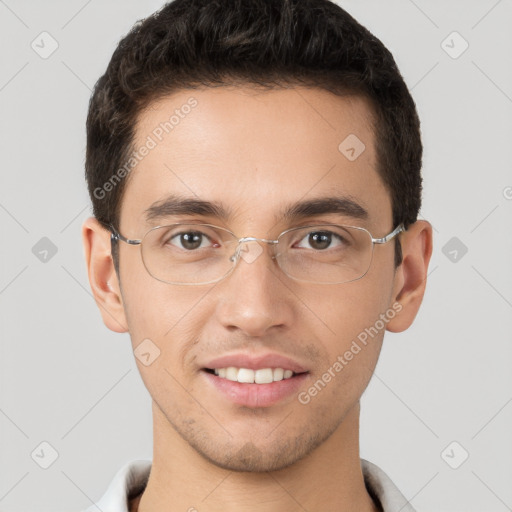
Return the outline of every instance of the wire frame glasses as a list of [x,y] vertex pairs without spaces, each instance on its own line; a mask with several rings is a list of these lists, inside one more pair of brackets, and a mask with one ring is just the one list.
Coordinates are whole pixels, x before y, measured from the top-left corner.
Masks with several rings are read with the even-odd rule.
[[361,279],[368,271],[372,261],[374,245],[386,243],[405,230],[402,223],[383,238],[374,238],[369,231],[361,227],[332,224],[309,225],[289,229],[283,232],[274,240],[251,237],[239,238],[227,229],[209,224],[197,224],[175,223],[150,229],[141,239],[127,239],[111,226],[112,244],[121,241],[131,245],[140,245],[143,264],[152,277],[165,283],[179,285],[200,285],[216,283],[232,273],[241,258],[247,263],[255,261],[264,251],[259,242],[269,244],[272,258],[287,276],[298,281],[319,284],[341,284]]

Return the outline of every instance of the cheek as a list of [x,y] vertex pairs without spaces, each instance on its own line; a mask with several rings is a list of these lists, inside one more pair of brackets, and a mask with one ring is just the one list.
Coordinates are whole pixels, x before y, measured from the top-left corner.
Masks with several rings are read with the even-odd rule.
[[206,291],[182,286],[178,291],[175,286],[160,282],[152,278],[138,275],[124,288],[123,297],[127,321],[136,363],[146,387],[153,397],[164,397],[170,388],[175,390],[180,388],[174,379],[188,387],[186,380],[189,376],[184,365],[183,355],[188,353],[198,336],[194,326],[202,324],[193,311],[201,305],[201,297]]
[[[314,370],[314,377],[298,397],[301,404],[309,404],[315,415],[330,414],[343,415],[355,405],[366,388],[370,380],[381,350],[384,330],[378,322],[382,311],[382,299],[378,294],[370,293],[370,288],[363,293],[362,287],[345,285],[344,291],[323,299],[318,305],[323,304],[321,317],[326,326],[317,332],[318,340],[323,346],[326,356]],[[332,408],[330,413],[325,412],[329,403]]]
[[334,386],[329,385],[333,393],[347,393],[356,396],[367,384],[376,365],[381,348],[386,324],[393,317],[386,314],[389,308],[389,299],[392,288],[392,275],[378,268],[378,272],[369,273],[361,280],[316,290],[309,296],[308,303],[310,310],[318,314],[316,335],[323,346],[328,359],[323,361],[321,367],[316,368],[316,376],[323,382],[333,382]]
[[121,256],[120,264],[121,282],[124,308],[130,333],[134,344],[145,338],[161,339],[171,334],[174,329],[178,328],[181,321],[207,291],[207,287],[180,286],[164,283],[153,278],[147,271],[142,261],[140,250],[134,247],[132,252],[125,251]]
[[329,340],[329,345],[341,350],[367,328],[375,324],[380,314],[384,312],[388,306],[392,288],[392,278],[381,273],[374,275],[368,274],[359,280],[339,285],[325,286],[314,290],[304,301],[312,312],[316,313],[318,317],[317,327],[320,337]]
[[[213,285],[207,286],[177,286],[161,282],[153,278],[146,270],[136,250],[131,254],[121,260],[121,278],[123,303],[132,345],[137,364],[144,380],[154,380],[159,373],[158,369],[168,369],[171,373],[182,372],[182,357],[198,337],[195,329],[201,325],[202,320],[197,317],[204,303],[203,299]],[[141,355],[150,353],[150,357]]]

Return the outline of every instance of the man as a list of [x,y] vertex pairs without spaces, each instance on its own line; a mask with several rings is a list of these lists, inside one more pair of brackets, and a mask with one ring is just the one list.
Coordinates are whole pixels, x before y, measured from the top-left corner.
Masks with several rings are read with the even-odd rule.
[[429,222],[417,220],[421,199],[421,141],[416,107],[390,53],[377,39],[338,6],[326,0],[175,0],[133,28],[118,46],[91,99],[87,127],[86,173],[95,215],[83,224],[83,240],[91,287],[106,326],[115,332],[129,332],[141,376],[152,398],[154,446],[153,461],[131,461],[119,471],[101,501],[89,510],[154,512],[195,511],[412,511],[411,506],[381,469],[359,457],[359,402],[377,362],[385,330],[400,332],[411,326],[422,300],[432,247],[432,231]]

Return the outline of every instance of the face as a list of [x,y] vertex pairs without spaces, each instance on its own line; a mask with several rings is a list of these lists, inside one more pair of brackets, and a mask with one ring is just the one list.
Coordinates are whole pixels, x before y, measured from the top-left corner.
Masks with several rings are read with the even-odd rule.
[[[397,289],[393,242],[375,246],[371,268],[363,278],[346,284],[314,284],[296,281],[285,275],[272,257],[272,247],[260,242],[263,251],[252,261],[241,259],[232,274],[217,283],[195,286],[165,284],[151,277],[143,265],[140,247],[120,243],[120,276],[123,314],[135,349],[147,338],[161,353],[148,367],[137,360],[139,370],[161,418],[160,428],[172,428],[205,459],[225,469],[263,471],[281,469],[305,457],[337,431],[357,405],[377,362],[384,331],[382,317],[393,307]],[[152,104],[139,118],[135,148],[144,145],[150,135],[157,143],[131,172],[123,198],[119,230],[126,238],[139,239],[153,226],[179,222],[206,223],[226,227],[239,237],[274,239],[284,230],[303,225],[332,223],[364,227],[377,239],[393,231],[390,195],[378,174],[371,111],[363,98],[335,96],[325,91],[301,88],[261,92],[249,87],[223,88],[182,91]],[[218,357],[243,354],[254,358],[271,353],[286,357],[306,372],[287,380],[270,384],[234,384],[205,370]],[[327,198],[349,198],[367,212],[366,218],[344,211],[323,211],[296,218],[282,215],[294,203]],[[212,212],[171,214],[147,219],[147,210],[171,197],[211,202],[222,206],[227,216],[221,218]],[[349,159],[338,147],[352,133],[366,146],[357,159]],[[178,109],[181,114],[172,129],[160,134],[161,142],[153,133]],[[365,345],[360,341],[362,331],[374,327]],[[248,387],[266,386],[265,391],[247,391]],[[286,366],[265,362],[262,368]],[[219,362],[218,368],[232,365]]]

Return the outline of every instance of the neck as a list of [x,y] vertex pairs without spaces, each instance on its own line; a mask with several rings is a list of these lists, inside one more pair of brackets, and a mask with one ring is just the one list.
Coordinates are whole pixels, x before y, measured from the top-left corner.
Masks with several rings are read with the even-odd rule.
[[175,431],[157,406],[153,402],[154,434],[153,462],[147,486],[143,494],[131,503],[130,512],[173,512],[177,511],[206,512],[232,512],[242,510],[249,512],[290,512],[298,510],[324,510],[378,512],[377,508],[367,492],[362,474],[359,455],[359,403],[354,407],[328,439],[307,456],[284,469],[268,472],[239,472],[226,470],[215,465],[200,455]]

